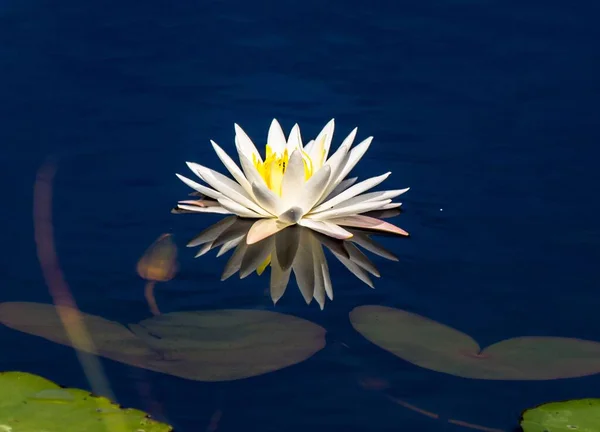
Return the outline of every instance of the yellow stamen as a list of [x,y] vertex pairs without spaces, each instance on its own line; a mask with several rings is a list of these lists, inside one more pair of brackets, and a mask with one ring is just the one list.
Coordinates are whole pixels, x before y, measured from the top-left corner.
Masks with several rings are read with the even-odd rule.
[[[289,155],[287,149],[282,154],[274,153],[271,147],[267,143],[266,147],[265,160],[261,163],[254,154],[253,157],[253,163],[261,177],[263,178],[267,187],[281,197],[281,187],[284,173],[289,162]],[[305,180],[306,181],[314,174],[314,164],[309,155],[301,149],[301,154],[304,162]]]

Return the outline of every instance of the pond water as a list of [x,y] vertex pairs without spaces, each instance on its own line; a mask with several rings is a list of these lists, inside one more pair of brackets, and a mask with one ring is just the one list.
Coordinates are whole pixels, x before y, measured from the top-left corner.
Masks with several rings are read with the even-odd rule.
[[[600,7],[597,2],[521,1],[324,2],[150,1],[3,0],[0,5],[0,130],[5,251],[0,262],[3,279],[0,294],[0,371],[17,370],[39,374],[65,386],[93,390],[94,378],[87,373],[49,305],[72,297],[82,313],[135,327],[140,334],[162,341],[171,351],[152,361],[131,351],[130,333],[87,326],[101,352],[100,363],[108,391],[121,405],[142,409],[182,431],[288,430],[342,431],[515,431],[522,410],[547,401],[599,396],[600,355],[591,341],[600,341],[599,288],[600,231],[598,227],[600,58],[598,51]],[[220,280],[228,258],[211,251],[201,257],[185,244],[224,216],[172,214],[171,209],[192,191],[174,175],[193,176],[184,162],[192,161],[226,173],[210,144],[211,138],[234,157],[234,123],[238,123],[262,149],[271,120],[277,117],[286,133],[298,122],[305,140],[315,137],[331,118],[335,118],[334,150],[354,127],[358,127],[357,142],[374,135],[372,146],[353,172],[360,180],[391,171],[384,189],[412,188],[402,196],[402,215],[388,220],[409,232],[411,237],[372,237],[398,258],[397,262],[366,252],[381,274],[372,289],[354,276],[325,248],[335,299],[307,304],[293,279],[275,306],[269,291],[269,272]],[[136,267],[147,248],[163,234],[169,234],[179,262],[148,290]],[[486,346],[521,336],[533,339],[512,341],[486,354]],[[154,318],[148,296],[163,315]],[[384,349],[388,339],[402,350]]]

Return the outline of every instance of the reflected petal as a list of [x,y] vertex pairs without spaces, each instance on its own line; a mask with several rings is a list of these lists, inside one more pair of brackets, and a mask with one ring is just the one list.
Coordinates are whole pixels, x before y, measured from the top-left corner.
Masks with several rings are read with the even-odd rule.
[[217,258],[221,256],[230,250],[238,246],[239,244],[245,238],[244,234],[236,239],[228,241],[229,242],[224,243],[217,254]]
[[238,239],[241,235],[245,237],[248,232],[254,221],[244,219],[236,218],[235,222],[229,226],[214,239],[213,243],[213,247],[220,246],[230,241]]
[[297,254],[292,266],[293,271],[299,288],[307,304],[311,303],[314,293],[314,278],[313,257],[311,243],[306,230],[301,230],[300,237],[300,241]]
[[289,282],[290,277],[291,273],[291,267],[284,269],[281,266],[278,261],[277,254],[272,254],[271,272],[270,283],[270,294],[273,301],[275,305],[283,295]]
[[279,264],[283,270],[290,269],[296,255],[300,241],[300,228],[296,226],[291,226],[277,233],[275,237],[275,246],[277,258]]
[[214,224],[203,231],[197,236],[187,244],[187,247],[195,247],[200,245],[204,243],[214,241],[222,233],[235,223],[239,219],[235,216],[231,216],[226,218],[225,218]]
[[[301,224],[291,225],[282,230],[275,219],[248,220],[236,217],[233,223],[229,220],[220,222],[207,229],[189,244],[205,244],[198,252],[198,257],[208,251],[221,246],[217,256],[235,248],[224,269],[222,281],[239,271],[242,279],[256,271],[259,277],[267,268],[271,267],[270,286],[272,300],[276,302],[281,298],[289,282],[290,272],[294,273],[297,284],[307,304],[314,298],[323,309],[327,298],[333,300],[333,291],[327,259],[324,253],[323,246],[327,247],[348,270],[369,286],[373,286],[369,273],[379,278],[380,274],[374,264],[358,246],[388,259],[397,260],[395,256],[372,240],[369,236],[376,232],[362,228],[354,228],[346,230],[327,221],[308,221],[309,228],[304,226],[304,219]],[[330,235],[353,235],[350,239],[337,239]],[[372,223],[358,225],[374,226]],[[317,229],[328,234],[321,234]]]
[[365,249],[377,255],[392,261],[399,261],[398,257],[394,254],[375,242],[365,233],[352,230],[353,235],[351,241],[359,245]]
[[325,305],[325,282],[321,262],[320,263],[321,256],[316,249],[320,249],[320,245],[314,236],[310,236],[310,240],[312,245],[312,257],[313,261],[314,281],[314,292],[313,296],[319,305],[321,310],[323,310]]
[[333,253],[340,262],[351,272],[359,279],[369,286],[369,287],[374,288],[374,286],[371,280],[365,270],[357,264],[332,250]]
[[[274,246],[274,237],[269,237],[257,243],[249,244],[242,260],[240,271],[240,278],[245,278],[257,269],[269,256]],[[247,239],[245,243],[248,243]]]
[[245,235],[243,239],[237,246],[230,258],[226,264],[223,272],[221,278],[221,282],[227,279],[240,270],[241,264],[248,246],[245,241]]
[[349,242],[345,242],[344,245],[350,256],[350,260],[358,265],[376,277],[380,277],[380,273],[375,266],[363,252],[358,249],[355,245]]

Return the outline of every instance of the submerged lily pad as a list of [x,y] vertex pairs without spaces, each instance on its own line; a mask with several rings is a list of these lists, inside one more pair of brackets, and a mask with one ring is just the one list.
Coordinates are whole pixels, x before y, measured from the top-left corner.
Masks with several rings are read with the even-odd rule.
[[23,372],[2,372],[0,376],[0,431],[17,432],[125,432],[168,432],[173,429],[169,425],[152,420],[144,412],[133,409],[123,409],[105,398],[93,396],[88,392],[79,389],[63,388],[44,378]]
[[600,399],[580,399],[561,402],[555,402],[544,404],[534,408],[525,411],[522,416],[521,421],[521,426],[525,432],[596,432],[600,431]]
[[468,335],[442,324],[416,314],[392,308],[380,306],[362,306],[354,309],[350,314],[350,319],[355,329],[367,339],[376,345],[409,362],[424,368],[461,377],[494,380],[545,380],[578,377],[600,373],[600,343],[572,338],[550,337],[521,337],[504,340],[482,350],[476,341]]
[[[211,311],[177,312],[160,315],[128,326],[80,312],[96,350],[97,355],[130,365],[183,378],[202,381],[228,381],[260,375],[299,363],[309,358],[325,346],[325,329],[304,319],[279,313],[259,310],[216,310]],[[0,304],[0,322],[11,328],[67,346],[72,346],[53,305],[15,302]]]

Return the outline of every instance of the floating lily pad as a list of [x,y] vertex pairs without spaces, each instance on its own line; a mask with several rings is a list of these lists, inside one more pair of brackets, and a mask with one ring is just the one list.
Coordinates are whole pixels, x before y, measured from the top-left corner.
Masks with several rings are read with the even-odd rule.
[[521,421],[521,426],[525,432],[596,432],[600,431],[600,399],[581,399],[568,401],[547,403],[525,411],[522,416]]
[[88,392],[79,389],[63,388],[44,378],[23,372],[2,372],[0,376],[0,431],[17,432],[136,432],[167,432],[173,430],[169,425],[152,420],[144,412],[133,409],[123,409],[106,398],[93,396]]
[[413,313],[382,306],[361,306],[350,312],[350,319],[355,329],[372,343],[413,364],[436,371],[467,378],[495,380],[546,380],[586,376],[600,372],[600,343],[572,338],[548,337],[521,337],[504,340],[482,350],[476,341],[468,335],[449,327]]
[[[228,381],[260,375],[299,363],[309,358],[325,346],[325,329],[309,321],[292,316],[274,312],[254,310],[217,310],[211,311],[179,312],[164,314],[127,326],[100,317],[81,313],[98,355],[130,365],[193,380],[206,381]],[[72,344],[61,323],[53,305],[14,302],[0,304],[0,322],[11,328],[68,346]]]

